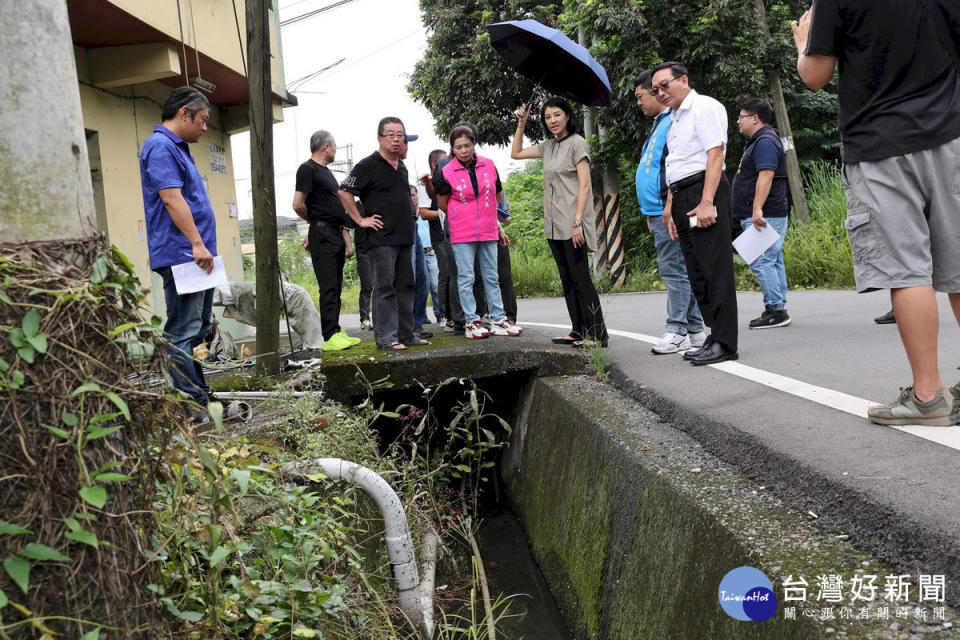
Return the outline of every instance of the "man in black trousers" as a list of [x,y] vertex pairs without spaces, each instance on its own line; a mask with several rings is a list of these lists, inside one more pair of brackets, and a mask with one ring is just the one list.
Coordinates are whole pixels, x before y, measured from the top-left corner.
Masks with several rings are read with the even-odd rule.
[[303,246],[310,251],[313,266],[319,289],[319,304],[325,351],[346,349],[359,343],[361,339],[349,337],[339,326],[344,263],[353,253],[349,231],[346,226],[348,220],[339,196],[339,184],[327,166],[335,159],[337,146],[331,132],[320,130],[311,135],[310,141],[311,157],[297,169],[295,193],[292,207],[297,215],[310,223],[309,231]]
[[668,191],[664,215],[672,238],[679,238],[692,288],[705,323],[712,330],[701,349],[687,351],[682,357],[697,366],[738,359],[738,323],[731,240],[731,206],[730,185],[723,173],[727,131],[727,114],[723,106],[714,99],[697,93],[690,85],[687,67],[677,62],[666,62],[655,67],[651,95],[671,109],[671,125],[667,140],[668,154],[665,163],[665,175]]

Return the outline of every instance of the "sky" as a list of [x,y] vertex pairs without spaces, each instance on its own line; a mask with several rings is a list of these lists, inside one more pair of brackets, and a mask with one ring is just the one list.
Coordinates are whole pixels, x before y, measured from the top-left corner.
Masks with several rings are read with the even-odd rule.
[[[353,161],[357,162],[377,148],[377,125],[381,117],[389,115],[402,118],[408,134],[416,134],[421,137],[410,145],[406,163],[412,180],[427,171],[427,156],[432,149],[447,149],[449,145],[434,133],[434,121],[428,111],[408,95],[405,87],[416,63],[425,52],[427,35],[421,20],[418,0],[354,0],[347,4],[281,28],[285,79],[288,86],[296,80],[345,58],[342,62],[294,91],[300,106],[284,109],[284,121],[273,126],[277,215],[292,217],[296,215],[291,208],[297,167],[309,158],[309,137],[317,129],[326,129],[333,134],[339,147],[337,161],[346,159],[346,146],[353,143]],[[240,219],[252,217],[250,174],[249,133],[241,133],[231,137],[232,156]],[[335,0],[280,0],[280,21],[332,4]],[[522,162],[511,161],[508,148],[479,146],[479,153],[492,158],[503,177],[522,166]]]

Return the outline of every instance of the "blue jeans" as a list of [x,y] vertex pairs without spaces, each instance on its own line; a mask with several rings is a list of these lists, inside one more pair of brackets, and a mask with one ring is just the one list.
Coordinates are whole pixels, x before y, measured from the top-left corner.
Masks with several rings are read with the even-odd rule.
[[704,328],[703,320],[689,281],[684,258],[679,241],[670,239],[668,230],[663,227],[662,216],[649,216],[650,225],[653,230],[658,263],[658,272],[667,289],[667,321],[664,330],[681,335],[703,332]]
[[179,390],[202,406],[207,406],[210,390],[205,381],[201,364],[193,356],[193,349],[204,341],[212,327],[212,311],[213,289],[182,295],[178,295],[170,267],[164,267],[156,270],[163,282],[167,318],[164,328],[170,346],[168,353],[170,360],[169,371],[175,388]]
[[429,281],[429,287],[431,300],[435,318],[440,318],[442,314],[440,309],[438,292],[439,270],[438,261],[435,252],[431,251],[430,253],[425,254],[426,267]]
[[[780,237],[774,245],[766,251],[750,266],[761,287],[764,306],[774,310],[781,310],[785,309],[787,290],[788,290],[783,253],[783,244],[788,225],[788,217],[773,217],[765,219],[769,225],[776,230]],[[745,230],[752,225],[752,218],[741,219],[741,228]]]
[[476,310],[477,304],[473,293],[474,275],[474,260],[478,259],[480,270],[480,277],[483,284],[489,316],[495,321],[504,319],[505,315],[499,283],[497,264],[497,241],[481,241],[451,244],[457,267],[457,280],[460,302],[467,324],[479,319]]
[[414,242],[411,252],[415,288],[414,293],[413,322],[414,330],[420,330],[425,321],[426,315],[426,303],[429,290],[429,276],[427,272],[424,250],[419,234],[414,232]]

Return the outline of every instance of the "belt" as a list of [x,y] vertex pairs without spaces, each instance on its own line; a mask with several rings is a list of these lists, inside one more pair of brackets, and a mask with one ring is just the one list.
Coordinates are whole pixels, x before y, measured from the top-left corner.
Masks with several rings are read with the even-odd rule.
[[432,254],[433,252],[433,248],[431,247],[425,247],[424,249],[424,253],[428,255]]
[[705,170],[679,180],[667,186],[671,192],[676,193],[682,189],[698,184],[704,181],[705,175]]

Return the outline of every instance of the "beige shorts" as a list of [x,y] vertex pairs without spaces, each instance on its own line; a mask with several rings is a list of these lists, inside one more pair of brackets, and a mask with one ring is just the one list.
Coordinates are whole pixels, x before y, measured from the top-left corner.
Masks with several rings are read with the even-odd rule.
[[851,163],[844,166],[842,175],[847,204],[846,228],[850,239],[857,290],[863,292],[878,289],[889,289],[931,285],[938,291],[952,293],[960,292],[960,137],[935,148],[870,162]]

